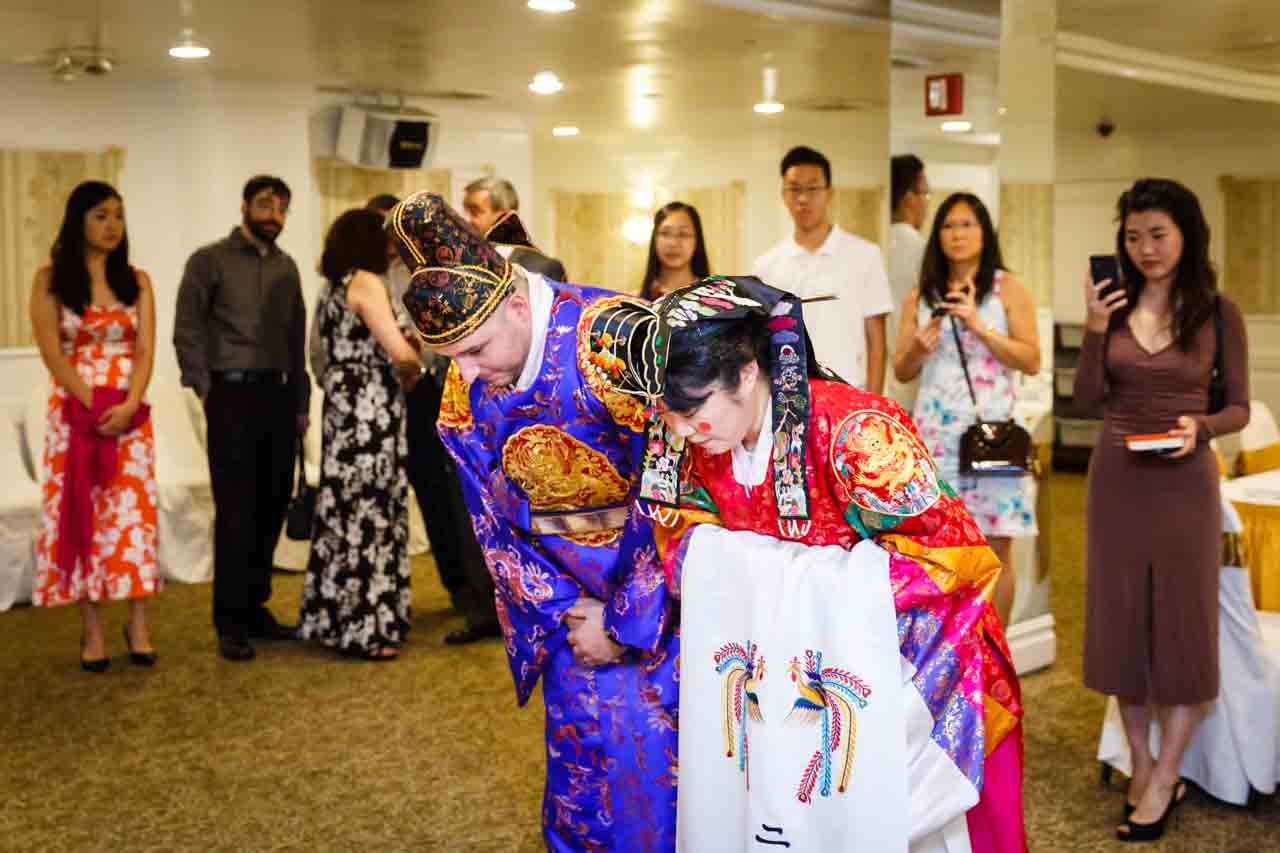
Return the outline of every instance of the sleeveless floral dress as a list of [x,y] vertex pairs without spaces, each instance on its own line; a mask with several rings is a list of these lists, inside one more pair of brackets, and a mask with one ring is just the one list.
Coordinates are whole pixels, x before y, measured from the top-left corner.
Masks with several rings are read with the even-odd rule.
[[[1035,513],[1036,484],[1033,476],[1013,477],[1002,476],[960,477],[958,470],[961,435],[975,422],[975,409],[967,385],[950,319],[946,319],[939,349],[926,361],[921,374],[913,416],[920,433],[938,467],[939,474],[957,491],[987,537],[1021,537],[1038,535]],[[982,420],[1007,420],[1013,415],[1015,370],[1000,363],[977,335],[957,322]],[[1000,296],[1003,273],[998,271],[991,292],[978,308],[979,319],[1001,334],[1008,335],[1008,320]],[[917,323],[923,325],[931,320],[931,309],[924,299],[918,300]]]
[[299,635],[339,651],[359,655],[402,644],[409,627],[411,593],[408,554],[408,520],[407,443],[405,431],[406,402],[389,358],[360,317],[347,307],[346,297],[347,278],[340,286],[328,286],[317,307],[318,329],[327,356],[325,373],[318,378],[324,391],[321,470],[309,559],[301,605]]
[[[58,528],[63,496],[64,473],[71,430],[62,413],[68,393],[54,381],[49,399],[41,477],[44,512],[37,538],[33,602],[36,606],[55,606],[85,600],[98,601],[149,597],[162,587],[157,558],[157,496],[154,443],[151,419],[118,438],[117,473],[104,485],[93,489],[94,528],[88,562],[66,583],[57,562]],[[60,337],[63,350],[81,378],[91,387],[109,387],[127,391],[131,377],[139,323],[136,305],[87,306],[82,317],[64,306],[60,308]]]

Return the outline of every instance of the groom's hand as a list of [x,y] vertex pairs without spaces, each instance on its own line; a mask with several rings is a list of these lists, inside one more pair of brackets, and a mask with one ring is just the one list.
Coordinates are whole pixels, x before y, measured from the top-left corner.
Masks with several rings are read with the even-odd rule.
[[604,603],[585,596],[566,612],[566,623],[569,628],[569,643],[579,663],[585,666],[600,666],[620,660],[626,648],[612,640],[604,630]]

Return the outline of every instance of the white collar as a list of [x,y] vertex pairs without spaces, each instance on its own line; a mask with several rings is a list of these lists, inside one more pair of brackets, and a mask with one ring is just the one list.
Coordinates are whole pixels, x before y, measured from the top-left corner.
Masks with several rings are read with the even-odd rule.
[[528,281],[531,313],[531,335],[530,350],[522,371],[515,385],[516,390],[523,391],[531,387],[541,371],[553,302],[553,291],[540,274],[524,271]]
[[794,230],[789,241],[793,255],[834,255],[834,242],[837,238],[837,234],[841,231],[839,224],[832,223],[827,236],[817,250],[812,252],[799,244],[795,237]]
[[765,407],[756,444],[752,450],[747,450],[741,442],[730,450],[734,479],[749,492],[753,488],[763,483],[767,475],[773,447],[772,416],[772,403],[770,397]]

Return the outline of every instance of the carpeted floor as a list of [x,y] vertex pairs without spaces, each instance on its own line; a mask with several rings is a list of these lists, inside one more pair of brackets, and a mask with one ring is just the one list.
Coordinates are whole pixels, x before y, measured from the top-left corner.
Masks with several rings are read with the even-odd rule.
[[[232,665],[216,657],[209,619],[209,587],[172,585],[151,606],[153,633],[163,656],[154,672],[128,666],[120,633],[123,605],[108,610],[113,668],[105,677],[80,672],[76,660],[78,617],[75,609],[19,609],[0,615],[0,851],[534,851],[542,849],[538,832],[543,764],[540,698],[517,710],[502,648],[494,641],[458,650],[441,645],[442,634],[456,626],[428,557],[415,562],[415,627],[401,661],[356,663],[301,644],[260,645],[256,662]],[[1083,592],[1083,479],[1061,474],[1052,481],[1054,608],[1059,630],[1059,662],[1049,670],[1026,678],[1026,823],[1034,851],[1111,850],[1122,794],[1100,790],[1094,754],[1103,700],[1080,686]],[[1152,849],[1167,851],[1280,851],[1280,801],[1267,798],[1253,812],[1217,804],[1193,789],[1173,832]],[[294,621],[302,578],[288,575],[278,577],[272,608],[283,619]]]

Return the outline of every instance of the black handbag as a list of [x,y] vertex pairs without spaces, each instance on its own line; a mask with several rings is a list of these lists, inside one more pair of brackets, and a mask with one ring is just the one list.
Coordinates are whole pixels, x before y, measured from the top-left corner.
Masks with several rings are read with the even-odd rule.
[[295,490],[288,509],[286,527],[286,535],[290,540],[305,541],[311,538],[314,517],[317,489],[307,482],[303,450],[303,441],[300,435],[297,442],[297,474]]
[[959,473],[965,476],[1023,476],[1033,472],[1033,457],[1031,437],[1027,430],[1013,421],[985,421],[980,418],[976,396],[967,366],[965,351],[954,317],[951,323],[970,396],[975,409],[975,422],[961,437],[959,452]]

